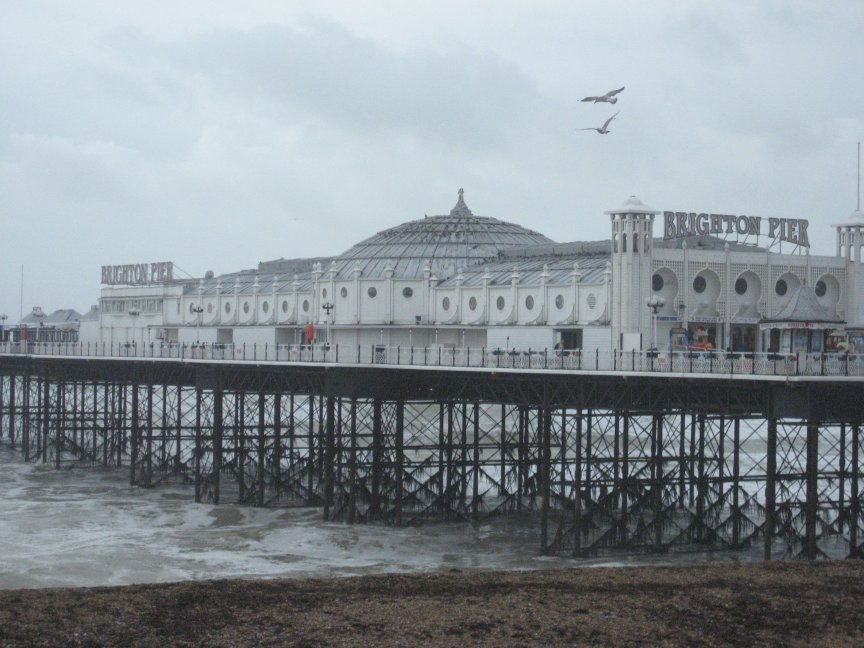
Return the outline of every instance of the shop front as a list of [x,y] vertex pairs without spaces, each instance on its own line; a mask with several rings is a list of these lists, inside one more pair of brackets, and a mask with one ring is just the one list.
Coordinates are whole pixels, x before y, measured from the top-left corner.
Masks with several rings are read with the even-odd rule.
[[692,320],[688,323],[687,332],[688,346],[690,351],[699,352],[710,352],[718,349],[723,338],[723,327],[718,318],[704,318],[697,320]]
[[737,318],[732,320],[730,331],[729,348],[732,352],[741,353],[753,353],[757,351],[757,341],[759,338],[758,326],[759,322],[759,318]]

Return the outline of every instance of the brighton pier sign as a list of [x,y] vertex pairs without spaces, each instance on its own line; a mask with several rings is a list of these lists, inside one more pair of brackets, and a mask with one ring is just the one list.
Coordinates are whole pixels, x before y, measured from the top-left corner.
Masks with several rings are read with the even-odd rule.
[[151,263],[102,266],[102,285],[143,285],[171,281],[173,277],[173,262],[156,262]]
[[[780,240],[810,248],[807,230],[809,221],[800,219],[777,218],[773,217],[766,219],[756,216],[740,216],[724,214],[664,211],[664,239],[668,240],[699,235],[723,235],[756,236],[765,235],[774,240]],[[767,232],[763,232],[764,225],[767,220]]]

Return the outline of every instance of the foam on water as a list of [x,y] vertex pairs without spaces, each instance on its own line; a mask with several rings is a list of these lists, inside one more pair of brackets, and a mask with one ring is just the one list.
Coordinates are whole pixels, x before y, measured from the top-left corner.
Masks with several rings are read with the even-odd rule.
[[61,469],[35,464],[24,464],[18,454],[0,446],[0,588],[112,585],[213,578],[357,575],[382,572],[411,572],[454,569],[533,569],[575,565],[589,566],[646,563],[645,556],[631,560],[579,560],[539,556],[536,521],[529,522],[506,516],[480,524],[434,524],[404,528],[323,522],[319,508],[269,509],[223,505],[194,504],[191,487],[163,486],[150,490],[128,486],[128,472],[81,468]]
[[427,525],[422,527],[394,528],[376,525],[350,525],[322,522],[320,509],[263,509],[225,505],[194,504],[191,488],[171,485],[148,490],[128,486],[125,471],[108,471],[89,468],[56,470],[49,466],[23,463],[17,453],[0,447],[0,587],[91,586],[227,577],[322,576],[461,568],[494,569],[533,569],[564,561],[538,556],[536,528],[521,528],[510,522],[472,526],[468,524]]

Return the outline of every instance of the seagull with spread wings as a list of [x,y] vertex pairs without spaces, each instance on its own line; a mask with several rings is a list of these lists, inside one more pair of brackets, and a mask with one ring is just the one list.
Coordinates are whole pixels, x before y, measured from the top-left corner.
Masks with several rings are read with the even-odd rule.
[[598,128],[585,128],[575,129],[578,131],[583,131],[592,130],[596,131],[600,134],[607,134],[610,132],[608,127],[612,120],[617,116],[618,112],[617,112],[612,116],[604,123],[602,127]]
[[596,103],[601,102],[605,102],[613,104],[617,102],[618,98],[614,96],[621,92],[625,89],[625,85],[620,88],[615,90],[610,91],[604,95],[600,96],[590,96],[586,97],[581,100],[583,102],[592,102]]

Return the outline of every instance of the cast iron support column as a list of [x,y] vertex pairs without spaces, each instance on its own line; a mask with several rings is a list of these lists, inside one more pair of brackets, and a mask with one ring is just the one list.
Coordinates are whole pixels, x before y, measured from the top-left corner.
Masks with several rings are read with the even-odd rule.
[[308,414],[307,442],[308,458],[307,483],[307,497],[310,504],[314,501],[314,488],[315,466],[316,460],[314,423],[315,419],[315,396],[310,394],[308,398],[309,409]]
[[152,487],[153,463],[153,449],[152,445],[153,437],[153,393],[154,389],[152,384],[147,384],[147,410],[146,432],[147,436],[146,441],[146,473],[144,486],[148,488]]
[[274,394],[273,413],[273,439],[272,464],[272,476],[273,490],[277,495],[281,489],[281,464],[283,451],[282,436],[281,404],[282,400],[282,394],[278,392]]
[[551,415],[548,405],[548,401],[544,397],[544,402],[538,413],[539,417],[541,444],[541,464],[540,468],[541,490],[541,551],[546,552],[548,548],[548,537],[550,494],[551,466]]
[[582,476],[583,472],[582,457],[583,414],[580,406],[576,413],[576,432],[575,447],[574,470],[574,518],[573,537],[574,555],[581,555],[582,549],[582,500],[583,496],[582,489]]
[[202,419],[202,390],[199,386],[196,390],[195,421],[195,439],[194,462],[195,492],[195,499],[196,503],[200,503],[202,499],[202,484],[201,463],[203,450],[202,445],[202,431],[201,427]]
[[740,484],[740,454],[741,450],[740,441],[740,417],[736,416],[734,419],[733,438],[733,501],[732,505],[733,519],[733,546],[737,549],[740,545],[740,537],[741,517],[739,496]]
[[223,399],[224,395],[221,383],[219,379],[213,389],[213,411],[212,434],[212,483],[213,503],[217,505],[220,504],[221,477],[223,446],[224,420],[223,405]]
[[[8,406],[9,418],[9,437],[14,440],[15,436],[15,376],[9,376],[9,402]],[[22,426],[21,435],[24,446],[24,461],[27,461],[30,449],[28,446],[29,439],[24,440],[24,436],[28,434],[27,426]],[[25,396],[28,391],[25,390]]]
[[663,445],[663,430],[664,418],[662,414],[654,414],[654,422],[654,468],[653,472],[654,482],[652,486],[654,493],[654,527],[655,535],[654,540],[655,550],[660,552],[663,548],[664,526],[664,512],[663,508],[664,500]]
[[47,448],[49,436],[50,406],[50,382],[46,379],[42,379],[42,394],[41,433],[41,440],[39,450],[41,450],[41,459],[43,463],[47,463]]
[[395,404],[396,408],[395,453],[396,453],[395,462],[396,496],[395,523],[398,527],[402,525],[403,511],[404,487],[404,478],[403,474],[404,464],[404,400],[398,399]]
[[680,509],[684,509],[686,504],[686,474],[687,470],[686,451],[686,439],[687,433],[686,418],[686,414],[682,411],[680,415],[679,438],[678,485],[679,489],[678,506]]
[[130,475],[130,484],[135,486],[136,480],[136,474],[140,436],[139,406],[138,404],[139,396],[137,383],[131,384],[132,394],[131,430]]
[[814,560],[817,556],[818,549],[817,544],[818,496],[818,455],[819,423],[813,419],[812,411],[807,421],[807,441],[806,478],[805,545],[804,549],[805,557],[810,560]]
[[850,547],[849,556],[859,558],[858,537],[858,530],[860,514],[859,481],[859,445],[860,425],[856,422],[851,425],[852,441],[851,440],[852,449],[852,460],[850,486],[850,507],[849,540]]
[[66,385],[64,375],[57,378],[56,386],[54,439],[54,449],[55,453],[54,458],[55,468],[59,470],[65,435],[65,427],[66,423],[65,418],[65,397]]
[[264,393],[258,393],[258,418],[256,482],[256,499],[255,504],[260,507],[264,506],[265,496],[265,467],[266,447],[265,424],[265,407],[266,397]]
[[[7,379],[0,375],[0,440],[1,442],[3,437],[4,419],[6,415],[4,393],[6,384],[14,381],[14,377],[10,375]],[[14,441],[15,441],[13,433],[14,427],[10,425],[9,427],[8,438],[10,445],[10,447],[14,449]]]
[[696,506],[697,514],[697,528],[696,539],[698,543],[704,540],[704,531],[706,527],[705,514],[706,509],[707,489],[705,469],[705,431],[706,415],[701,411],[698,416],[698,448],[697,452],[698,472],[697,497]]
[[584,512],[587,519],[585,524],[581,525],[586,540],[594,513],[594,503],[592,491],[593,487],[593,473],[592,469],[593,451],[593,434],[594,410],[588,409],[586,417],[585,442],[584,457],[583,461],[585,474],[584,479]]
[[500,424],[501,429],[500,434],[500,477],[498,495],[502,497],[507,496],[506,477],[506,461],[507,451],[506,426],[506,405],[501,403]]
[[324,476],[323,511],[325,520],[329,520],[334,496],[334,463],[335,423],[335,399],[331,396],[327,396],[326,401],[326,415],[325,419],[326,433],[326,437],[324,451]]
[[446,481],[446,487],[444,501],[443,503],[446,508],[446,518],[449,522],[452,516],[453,506],[453,436],[453,417],[454,402],[448,400],[447,405],[447,434],[445,459]]
[[439,514],[444,511],[445,496],[447,485],[446,479],[445,450],[445,412],[449,412],[449,408],[445,407],[445,402],[439,402],[438,425],[438,464],[437,468],[438,496],[438,505],[436,508]]
[[369,514],[370,520],[375,520],[381,517],[380,495],[382,472],[382,414],[381,410],[382,404],[381,399],[375,398],[373,401],[373,406],[372,473],[372,481],[371,498]]
[[845,422],[840,424],[840,432],[839,469],[838,467],[839,479],[838,517],[837,521],[839,534],[842,538],[844,531],[846,512],[846,501],[845,492],[847,472],[846,456],[847,448],[847,427]]
[[246,432],[246,414],[245,410],[246,398],[246,392],[240,391],[233,394],[234,407],[233,446],[234,464],[236,471],[236,480],[238,484],[238,500],[242,503],[247,503],[249,499],[246,486]]
[[767,433],[766,481],[765,498],[764,545],[764,560],[771,560],[775,522],[776,502],[776,476],[777,422],[775,416],[773,395],[769,395]]
[[567,421],[566,408],[562,408],[560,422],[561,427],[560,436],[560,471],[558,484],[559,490],[559,496],[561,504],[561,517],[566,520],[567,516],[572,513],[568,504],[567,481],[567,446],[568,442],[567,431]]
[[472,504],[472,516],[475,522],[479,516],[479,485],[480,463],[480,446],[479,403],[475,402],[473,406],[473,455],[472,459],[473,481],[472,487],[473,491]]
[[357,398],[352,396],[350,408],[350,444],[349,467],[349,478],[350,486],[349,495],[348,524],[354,524],[357,511],[357,489],[358,485],[357,462]]
[[468,464],[467,431],[468,425],[467,402],[461,402],[460,449],[460,466],[459,477],[460,481],[459,494],[459,503],[458,508],[461,512],[467,510],[467,476]]
[[626,542],[629,521],[628,510],[630,499],[628,488],[630,475],[629,470],[629,446],[630,412],[626,410],[622,413],[624,419],[622,445],[622,469],[621,473],[622,489],[619,507],[621,513],[619,543],[623,546]]

